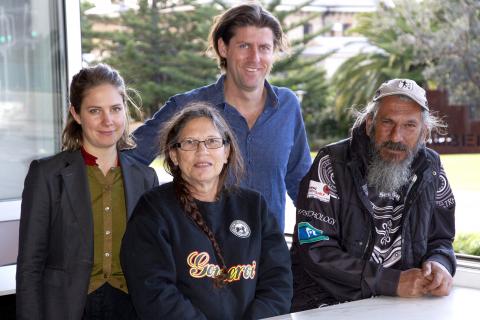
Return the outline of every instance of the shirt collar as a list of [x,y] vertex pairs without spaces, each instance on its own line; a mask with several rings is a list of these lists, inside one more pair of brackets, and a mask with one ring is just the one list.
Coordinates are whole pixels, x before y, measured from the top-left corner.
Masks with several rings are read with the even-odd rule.
[[[83,158],[84,160],[84,164],[87,166],[98,166],[97,161],[96,163],[97,157],[89,153],[85,150],[83,146],[82,146],[80,150]],[[117,161],[116,165],[117,167],[120,166],[119,157],[118,155],[117,157]]]
[[[214,91],[211,96],[211,102],[215,105],[221,105],[219,104],[225,105],[226,103],[224,93],[224,88],[225,74],[222,74],[218,79],[214,86]],[[278,97],[270,83],[265,79],[265,87],[267,91],[267,96],[266,107],[278,107],[278,103],[279,101]]]
[[84,164],[88,166],[98,166],[97,162],[96,164],[97,157],[94,156],[86,151],[82,145],[81,149],[81,153],[84,160]]

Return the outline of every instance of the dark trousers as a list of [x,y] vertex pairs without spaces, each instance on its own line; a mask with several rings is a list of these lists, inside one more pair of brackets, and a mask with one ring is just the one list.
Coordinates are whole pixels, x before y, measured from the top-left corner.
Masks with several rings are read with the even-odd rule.
[[82,320],[131,320],[138,319],[129,294],[113,287],[107,283],[106,283],[93,292],[88,294],[84,313]]

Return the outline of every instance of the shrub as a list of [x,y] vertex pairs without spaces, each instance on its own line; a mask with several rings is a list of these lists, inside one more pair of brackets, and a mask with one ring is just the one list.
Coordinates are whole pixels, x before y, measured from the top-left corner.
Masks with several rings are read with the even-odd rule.
[[455,252],[464,254],[475,255],[480,256],[480,233],[461,233],[457,235],[453,244]]

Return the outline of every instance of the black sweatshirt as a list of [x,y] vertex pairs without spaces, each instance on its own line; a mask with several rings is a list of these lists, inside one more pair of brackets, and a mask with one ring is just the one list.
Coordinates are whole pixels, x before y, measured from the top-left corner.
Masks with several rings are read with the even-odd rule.
[[218,202],[197,202],[204,219],[214,234],[219,244],[227,266],[230,281],[228,285],[220,289],[213,286],[213,276],[219,269],[214,250],[210,241],[203,231],[185,214],[175,193],[173,183],[167,183],[148,192],[141,198],[128,225],[122,244],[121,259],[129,290],[140,319],[255,319],[273,316],[289,312],[292,293],[292,279],[289,253],[283,236],[274,218],[268,211],[265,200],[259,193],[242,188],[231,191],[223,191]]

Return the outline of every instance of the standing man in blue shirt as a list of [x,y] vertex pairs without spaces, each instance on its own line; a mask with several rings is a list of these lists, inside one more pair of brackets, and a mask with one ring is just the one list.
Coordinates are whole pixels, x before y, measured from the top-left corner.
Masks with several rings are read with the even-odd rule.
[[152,118],[134,132],[137,148],[130,151],[133,156],[144,163],[150,163],[159,153],[157,135],[162,124],[178,111],[193,102],[206,101],[218,108],[235,133],[246,165],[246,174],[241,185],[259,191],[267,200],[270,210],[275,216],[283,232],[285,221],[285,192],[296,201],[299,182],[309,169],[311,161],[305,130],[298,99],[290,89],[271,86],[266,79],[272,67],[276,52],[285,50],[287,45],[285,36],[277,19],[259,5],[250,3],[233,7],[216,18],[209,35],[210,49],[214,51],[223,74],[216,83],[171,97],[167,102]]

